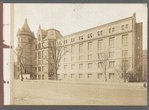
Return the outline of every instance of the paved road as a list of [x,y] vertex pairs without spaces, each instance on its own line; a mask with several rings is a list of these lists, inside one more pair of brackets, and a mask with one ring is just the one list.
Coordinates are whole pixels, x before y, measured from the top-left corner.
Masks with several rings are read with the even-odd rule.
[[74,84],[66,83],[59,83],[31,82],[25,82],[15,81],[15,84],[14,105],[146,105],[147,103],[147,89],[142,86],[137,86],[133,87],[127,86],[122,87],[121,85],[117,85],[113,86],[106,84],[108,85],[92,84],[78,84],[72,83]]

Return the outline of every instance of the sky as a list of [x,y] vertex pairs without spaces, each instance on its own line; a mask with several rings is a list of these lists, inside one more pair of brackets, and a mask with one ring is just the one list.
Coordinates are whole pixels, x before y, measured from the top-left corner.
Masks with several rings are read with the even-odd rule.
[[147,5],[145,4],[94,4],[38,4],[40,3],[32,4],[22,4],[16,3],[18,4],[14,4],[14,45],[16,48],[17,44],[17,40],[16,34],[18,30],[18,28],[22,27],[25,21],[25,18],[27,18],[27,22],[32,32],[33,30],[36,38],[37,31],[40,23],[42,29],[46,30],[52,28],[54,28],[60,31],[60,32],[63,36],[67,35],[87,29],[118,20],[129,17],[133,15],[133,13],[136,13],[136,21],[139,22],[143,22],[143,49],[147,49]]

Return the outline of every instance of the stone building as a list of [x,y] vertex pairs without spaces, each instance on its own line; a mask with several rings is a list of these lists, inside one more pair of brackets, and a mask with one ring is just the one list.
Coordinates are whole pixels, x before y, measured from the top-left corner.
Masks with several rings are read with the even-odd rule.
[[[23,56],[24,54],[29,60],[26,65],[27,70],[31,75],[34,79],[43,80],[57,79],[62,80],[73,80],[78,81],[76,80],[99,81],[103,81],[107,80],[109,82],[123,82],[127,80],[132,79],[136,76],[140,81],[142,78],[142,66],[138,67],[138,63],[142,62],[142,23],[136,23],[136,16],[134,12],[133,16],[116,21],[106,24],[85,30],[68,35],[62,36],[58,30],[54,29],[42,30],[40,24],[37,34],[37,39],[31,31],[28,25],[26,19],[22,28],[18,31],[17,35],[18,39],[18,45],[22,46],[24,50]],[[60,66],[56,75],[55,71],[48,63],[50,56],[48,53],[49,49],[55,45],[56,47],[58,41],[62,42],[67,49],[71,51],[64,55],[60,62]],[[100,60],[101,56],[106,57],[104,56],[108,55],[105,63],[103,62],[104,59]],[[129,77],[124,80],[124,76],[129,76]],[[105,64],[107,65],[103,67],[104,63]],[[135,70],[139,70],[136,72]]]

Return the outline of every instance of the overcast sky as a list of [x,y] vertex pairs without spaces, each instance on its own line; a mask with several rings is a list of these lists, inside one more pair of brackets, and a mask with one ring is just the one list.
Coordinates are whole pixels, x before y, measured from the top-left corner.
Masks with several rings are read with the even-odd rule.
[[[76,32],[87,29],[104,24],[111,22],[128,17],[132,16],[132,14],[136,12],[136,21],[139,22],[143,22],[143,48],[146,49],[147,47],[147,6],[144,4],[93,4],[38,4],[18,4],[18,3],[14,5],[14,32],[15,42],[17,42],[16,39],[16,34],[18,30],[18,28],[20,28],[24,25],[25,18],[27,18],[29,26],[32,32],[33,30],[36,38],[37,31],[40,23],[42,29],[46,30],[52,28],[54,28],[60,31],[63,36]],[[15,43],[15,46],[17,46],[17,43]]]

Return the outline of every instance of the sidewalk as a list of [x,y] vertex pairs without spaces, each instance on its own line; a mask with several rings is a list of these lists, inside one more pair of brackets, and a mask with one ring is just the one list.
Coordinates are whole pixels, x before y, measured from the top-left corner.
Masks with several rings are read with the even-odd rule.
[[[49,80],[25,80],[23,82],[40,82],[44,83],[42,82],[47,83],[58,83],[73,84],[86,84],[93,85],[91,84],[103,85],[116,86],[116,85],[121,86],[127,86],[132,87],[136,86],[134,87],[139,86],[143,86],[144,83],[142,82],[137,83],[135,82],[129,83],[131,82],[125,82],[127,83],[122,82],[118,83],[119,82],[99,82],[95,81],[97,82],[89,81],[63,81]],[[14,80],[16,81],[20,81],[21,82],[20,80]]]

